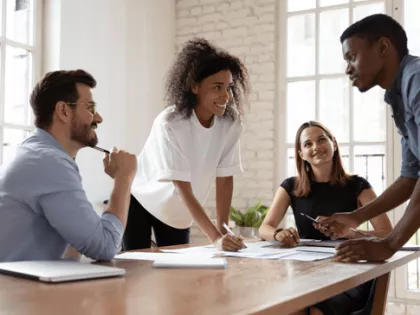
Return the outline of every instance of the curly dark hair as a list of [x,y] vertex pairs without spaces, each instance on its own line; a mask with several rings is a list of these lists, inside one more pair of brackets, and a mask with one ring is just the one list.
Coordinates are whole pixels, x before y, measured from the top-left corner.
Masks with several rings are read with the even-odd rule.
[[202,38],[194,38],[186,43],[177,58],[172,68],[169,73],[166,84],[166,93],[165,98],[169,106],[175,104],[176,108],[176,112],[181,114],[184,118],[189,118],[192,114],[193,109],[196,105],[196,97],[192,90],[193,85],[218,72],[224,70],[229,70],[233,76],[232,98],[227,105],[224,116],[235,120],[235,108],[239,113],[239,115],[243,114],[243,103],[250,91],[250,87],[249,78],[247,70],[241,61],[236,57],[223,50],[212,45],[206,40]]

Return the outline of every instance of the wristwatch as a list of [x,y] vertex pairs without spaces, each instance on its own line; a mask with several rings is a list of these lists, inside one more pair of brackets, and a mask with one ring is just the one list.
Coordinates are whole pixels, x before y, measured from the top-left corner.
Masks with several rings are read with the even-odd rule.
[[275,230],[273,236],[274,240],[276,240],[277,242],[276,236],[279,232],[283,231],[283,228],[279,228]]

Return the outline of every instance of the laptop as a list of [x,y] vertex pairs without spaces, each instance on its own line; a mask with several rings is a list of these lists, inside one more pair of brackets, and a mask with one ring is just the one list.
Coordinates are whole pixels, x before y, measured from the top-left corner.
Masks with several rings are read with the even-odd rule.
[[125,269],[92,264],[82,263],[73,261],[59,260],[53,261],[30,261],[4,262],[0,263],[0,273],[21,277],[33,279],[45,282],[60,282],[80,280],[121,276],[125,274]]

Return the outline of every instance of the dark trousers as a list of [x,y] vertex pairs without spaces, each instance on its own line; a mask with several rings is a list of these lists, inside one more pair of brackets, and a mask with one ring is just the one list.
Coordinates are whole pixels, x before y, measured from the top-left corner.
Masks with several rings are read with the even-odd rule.
[[190,240],[190,229],[177,229],[163,223],[152,215],[131,195],[131,197],[128,218],[125,232],[123,238],[123,251],[131,250],[142,249],[151,247],[151,233],[153,229],[158,247],[174,245],[188,244]]

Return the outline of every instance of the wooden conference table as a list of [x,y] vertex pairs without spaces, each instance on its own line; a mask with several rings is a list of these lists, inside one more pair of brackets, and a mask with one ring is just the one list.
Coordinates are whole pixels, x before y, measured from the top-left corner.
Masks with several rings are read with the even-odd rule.
[[390,271],[420,257],[420,252],[398,252],[385,263],[361,263],[353,264],[332,262],[331,259],[314,262],[307,262],[280,260],[265,260],[238,258],[227,258],[229,266],[226,270],[218,269],[151,269],[152,261],[114,260],[105,264],[125,268],[127,272],[125,277],[57,284],[47,284],[0,274],[0,315],[7,314],[21,315],[54,314],[100,314],[121,315],[125,314],[168,315],[189,314],[212,315],[258,314],[271,315],[289,314],[351,288],[374,278],[378,278],[374,303],[374,315],[384,313]]

